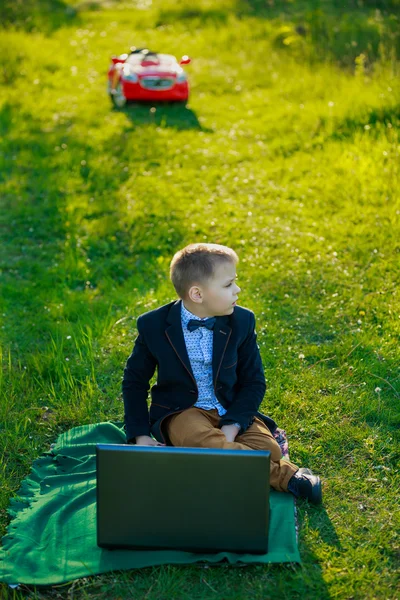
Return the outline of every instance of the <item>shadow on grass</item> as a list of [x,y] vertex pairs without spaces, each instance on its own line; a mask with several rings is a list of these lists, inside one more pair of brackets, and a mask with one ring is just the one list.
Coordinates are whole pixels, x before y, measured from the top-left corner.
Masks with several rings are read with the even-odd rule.
[[[73,582],[56,586],[21,586],[21,592],[36,592],[38,600],[46,598],[49,593],[56,590],[60,599],[69,600],[72,588],[76,593],[93,594],[100,600],[107,600],[111,587],[114,595],[123,597],[127,590],[138,599],[157,600],[161,598],[203,598],[220,597],[247,598],[251,595],[260,599],[260,591],[266,598],[270,598],[269,591],[273,585],[275,595],[281,595],[285,598],[309,598],[330,599],[329,589],[323,577],[322,562],[302,541],[304,528],[315,531],[314,538],[318,537],[318,542],[328,546],[330,555],[343,551],[340,541],[324,507],[311,507],[305,501],[298,505],[299,536],[299,546],[302,563],[280,563],[258,564],[241,563],[231,564],[225,559],[217,563],[202,561],[190,564],[165,564],[126,570],[112,571],[77,579]],[[204,587],[204,576],[210,589]],[[234,589],[235,595],[231,596]]]
[[[299,550],[302,563],[255,565],[230,565],[226,562],[215,564],[210,564],[206,567],[216,572],[224,570],[228,571],[233,568],[235,573],[239,569],[235,567],[242,567],[245,574],[252,580],[266,578],[266,590],[268,589],[267,582],[270,575],[274,575],[277,579],[274,583],[274,589],[284,593],[284,598],[329,598],[330,594],[322,572],[322,561],[314,554],[302,540],[304,536],[302,532],[306,525],[308,530],[314,530],[319,540],[329,547],[330,553],[340,553],[343,549],[339,538],[323,504],[317,507],[309,505],[304,501],[297,501],[297,509],[299,532]],[[251,590],[251,584],[247,584],[242,596],[240,596],[240,588],[234,587],[239,590],[238,597],[245,597]],[[284,589],[279,587],[280,579],[283,574]],[[199,569],[204,565],[196,565]]]
[[237,0],[236,5],[237,14],[251,14],[268,18],[282,15],[283,12],[291,16],[298,16],[306,14],[310,11],[320,9],[330,13],[336,11],[339,14],[350,10],[358,12],[363,9],[382,10],[380,11],[398,10],[399,5],[397,0],[348,0],[345,2],[334,0],[323,1],[317,0]]
[[338,141],[352,139],[356,133],[364,133],[368,132],[368,136],[378,136],[385,132],[387,136],[388,129],[391,129],[393,134],[399,137],[400,125],[400,106],[385,106],[377,108],[368,108],[364,115],[350,116],[337,123],[334,131],[327,139],[327,141],[332,140]]
[[212,133],[212,129],[202,126],[197,117],[196,113],[183,103],[176,103],[156,102],[130,102],[122,109],[113,108],[114,111],[123,112],[135,126],[152,125],[163,128],[169,128],[177,130],[194,130]]
[[[144,292],[150,288],[156,292],[159,284],[160,256],[169,253],[171,248],[180,243],[185,229],[167,201],[160,203],[155,214],[155,208],[149,203],[142,214],[132,217],[126,209],[125,199],[118,196],[119,188],[124,182],[124,171],[113,167],[120,158],[120,151],[106,141],[101,148],[93,141],[75,137],[69,129],[70,122],[43,130],[43,125],[32,115],[24,114],[25,127],[20,134],[16,128],[20,118],[20,107],[7,104],[0,110],[0,130],[8,132],[1,141],[0,184],[2,191],[2,239],[0,257],[3,279],[2,310],[8,316],[0,335],[6,345],[14,344],[33,351],[48,338],[48,329],[57,328],[55,317],[44,309],[46,295],[51,303],[64,302],[67,289],[72,295],[69,304],[70,313],[63,316],[72,322],[77,320],[84,306],[84,312],[92,310],[90,291],[98,287],[105,289],[130,283]],[[69,193],[69,177],[82,182],[79,186],[79,199]],[[105,157],[100,166],[90,167],[90,156],[100,153]],[[138,161],[144,169],[147,163],[139,155]],[[87,165],[81,166],[81,156],[87,157]],[[7,233],[10,227],[16,232],[11,238]],[[151,145],[147,144],[147,148],[151,155]],[[73,297],[78,305],[74,309]],[[31,321],[36,322],[36,328],[31,325]]]
[[399,6],[397,0],[352,0],[345,2],[310,0],[306,1],[276,0],[237,0],[237,14],[242,17],[249,15],[265,19],[280,21],[284,27],[278,27],[273,43],[277,49],[297,55],[301,59],[307,59],[312,62],[329,61],[333,60],[340,66],[354,68],[355,60],[361,54],[365,54],[367,70],[378,58],[385,59],[392,56],[400,57]]
[[385,107],[366,107],[365,111],[360,111],[355,115],[350,115],[341,119],[337,118],[333,121],[324,116],[320,116],[313,130],[309,132],[309,137],[301,141],[290,141],[274,148],[275,153],[286,158],[305,151],[312,155],[315,151],[321,152],[326,144],[333,142],[354,141],[356,136],[363,135],[367,137],[377,139],[384,136],[396,144],[400,138],[400,106],[389,105]]
[[198,7],[188,4],[187,5],[172,9],[160,9],[158,17],[156,21],[156,27],[158,27],[178,21],[195,21],[207,26],[211,24],[222,25],[226,24],[230,13],[232,12],[228,7],[222,8],[206,8]]
[[[339,551],[343,550],[340,540],[334,527],[323,504],[318,506],[314,506],[308,505],[308,502],[303,500],[298,500],[297,503],[298,516],[300,522],[304,522],[305,517],[307,516],[307,525],[309,529],[314,530],[318,532],[318,537],[326,544]],[[304,548],[306,555],[308,549]],[[300,532],[300,541],[301,539],[301,530]],[[302,550],[300,542],[300,551]]]
[[[42,122],[17,103],[7,103],[0,110],[0,129],[4,134],[0,140],[0,270],[2,278],[0,343],[6,356],[10,350],[10,369],[4,369],[3,385],[7,392],[3,409],[7,419],[0,424],[0,453],[6,458],[3,494],[10,495],[17,481],[26,474],[26,462],[40,451],[45,436],[86,421],[99,410],[114,414],[119,407],[119,397],[101,406],[96,401],[121,376],[115,370],[115,357],[102,352],[101,340],[111,315],[121,316],[136,310],[135,304],[151,291],[156,297],[160,283],[160,255],[169,254],[185,233],[185,228],[166,199],[155,211],[151,198],[142,213],[132,219],[118,193],[123,182],[121,170],[114,167],[120,159],[120,152],[106,141],[102,145],[74,131],[68,118],[61,124]],[[94,405],[85,399],[75,412],[68,413],[68,402],[80,394],[80,386],[88,376],[88,365],[94,352],[102,354],[101,363],[96,359],[97,370],[93,383]],[[79,339],[77,351],[69,347],[70,364],[64,362],[65,330],[67,326]],[[44,401],[49,404],[54,415],[45,432],[40,418],[25,419],[26,414],[41,414]],[[85,337],[80,333],[87,328],[93,331],[93,344],[85,345]],[[90,157],[101,153],[103,160],[90,171]],[[127,288],[132,289],[129,305],[125,308]],[[89,167],[80,165],[82,156],[87,157]],[[147,309],[140,303],[141,313]],[[54,395],[60,399],[53,405]]]
[[40,31],[46,34],[50,34],[61,27],[70,26],[78,26],[80,23],[78,12],[74,7],[62,0],[3,0],[0,4],[0,21],[3,27],[7,28],[11,26],[29,32]]
[[[301,61],[306,60],[311,62],[334,61],[343,67],[354,68],[355,59],[361,54],[365,54],[367,70],[377,58],[400,57],[399,5],[397,0],[351,0],[345,3],[332,0],[324,2],[317,0],[238,0],[230,6],[214,9],[191,6],[182,6],[172,9],[161,9],[155,26],[172,25],[177,22],[184,22],[188,28],[193,28],[225,25],[232,14],[243,20],[250,17],[273,22],[276,29],[271,40],[274,48],[284,53],[295,56]],[[256,35],[266,36],[264,31]]]

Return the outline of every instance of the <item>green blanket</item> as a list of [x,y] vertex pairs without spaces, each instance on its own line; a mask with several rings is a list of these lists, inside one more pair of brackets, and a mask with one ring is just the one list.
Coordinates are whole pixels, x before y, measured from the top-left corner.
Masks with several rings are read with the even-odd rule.
[[212,554],[170,550],[151,551],[109,550],[99,548],[96,543],[96,443],[126,443],[122,423],[103,422],[74,428],[59,436],[54,445],[33,464],[31,472],[23,481],[17,497],[12,499],[8,511],[12,518],[0,549],[0,581],[12,584],[48,585],[70,581],[82,577],[117,570],[123,570],[163,564],[186,564],[198,562],[216,563],[225,560],[232,564],[241,563],[300,562],[296,536],[294,502],[293,495],[271,491],[271,510],[269,552],[264,555],[239,554],[228,552]]

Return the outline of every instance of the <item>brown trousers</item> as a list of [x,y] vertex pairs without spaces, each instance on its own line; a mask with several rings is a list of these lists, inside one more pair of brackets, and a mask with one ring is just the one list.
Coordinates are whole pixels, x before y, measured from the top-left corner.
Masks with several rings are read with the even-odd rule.
[[257,417],[244,433],[237,435],[234,442],[229,442],[222,430],[218,426],[220,418],[217,409],[206,410],[201,408],[192,407],[166,419],[166,432],[173,446],[219,448],[227,449],[258,450],[267,450],[271,452],[270,486],[279,491],[287,491],[288,482],[292,475],[297,471],[299,467],[287,460],[283,459],[280,447],[274,438],[269,429],[261,419]]

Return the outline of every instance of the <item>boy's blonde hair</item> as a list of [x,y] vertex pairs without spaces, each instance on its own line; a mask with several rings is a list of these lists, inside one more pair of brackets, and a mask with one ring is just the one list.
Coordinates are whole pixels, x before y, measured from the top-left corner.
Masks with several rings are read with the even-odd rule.
[[192,243],[175,253],[170,264],[170,278],[177,293],[180,298],[185,299],[189,290],[192,285],[205,283],[215,275],[215,269],[218,264],[229,262],[236,265],[239,261],[239,257],[233,249],[223,245],[211,243]]

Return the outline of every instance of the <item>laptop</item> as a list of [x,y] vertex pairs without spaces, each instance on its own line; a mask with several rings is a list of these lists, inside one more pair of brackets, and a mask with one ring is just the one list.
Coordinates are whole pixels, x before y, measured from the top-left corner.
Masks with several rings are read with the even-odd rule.
[[112,549],[121,548],[143,550],[155,550],[168,549],[211,553],[223,551],[264,554],[268,549],[270,470],[270,451],[219,449],[164,446],[140,446],[129,444],[96,444],[97,504],[97,543],[100,547]]

